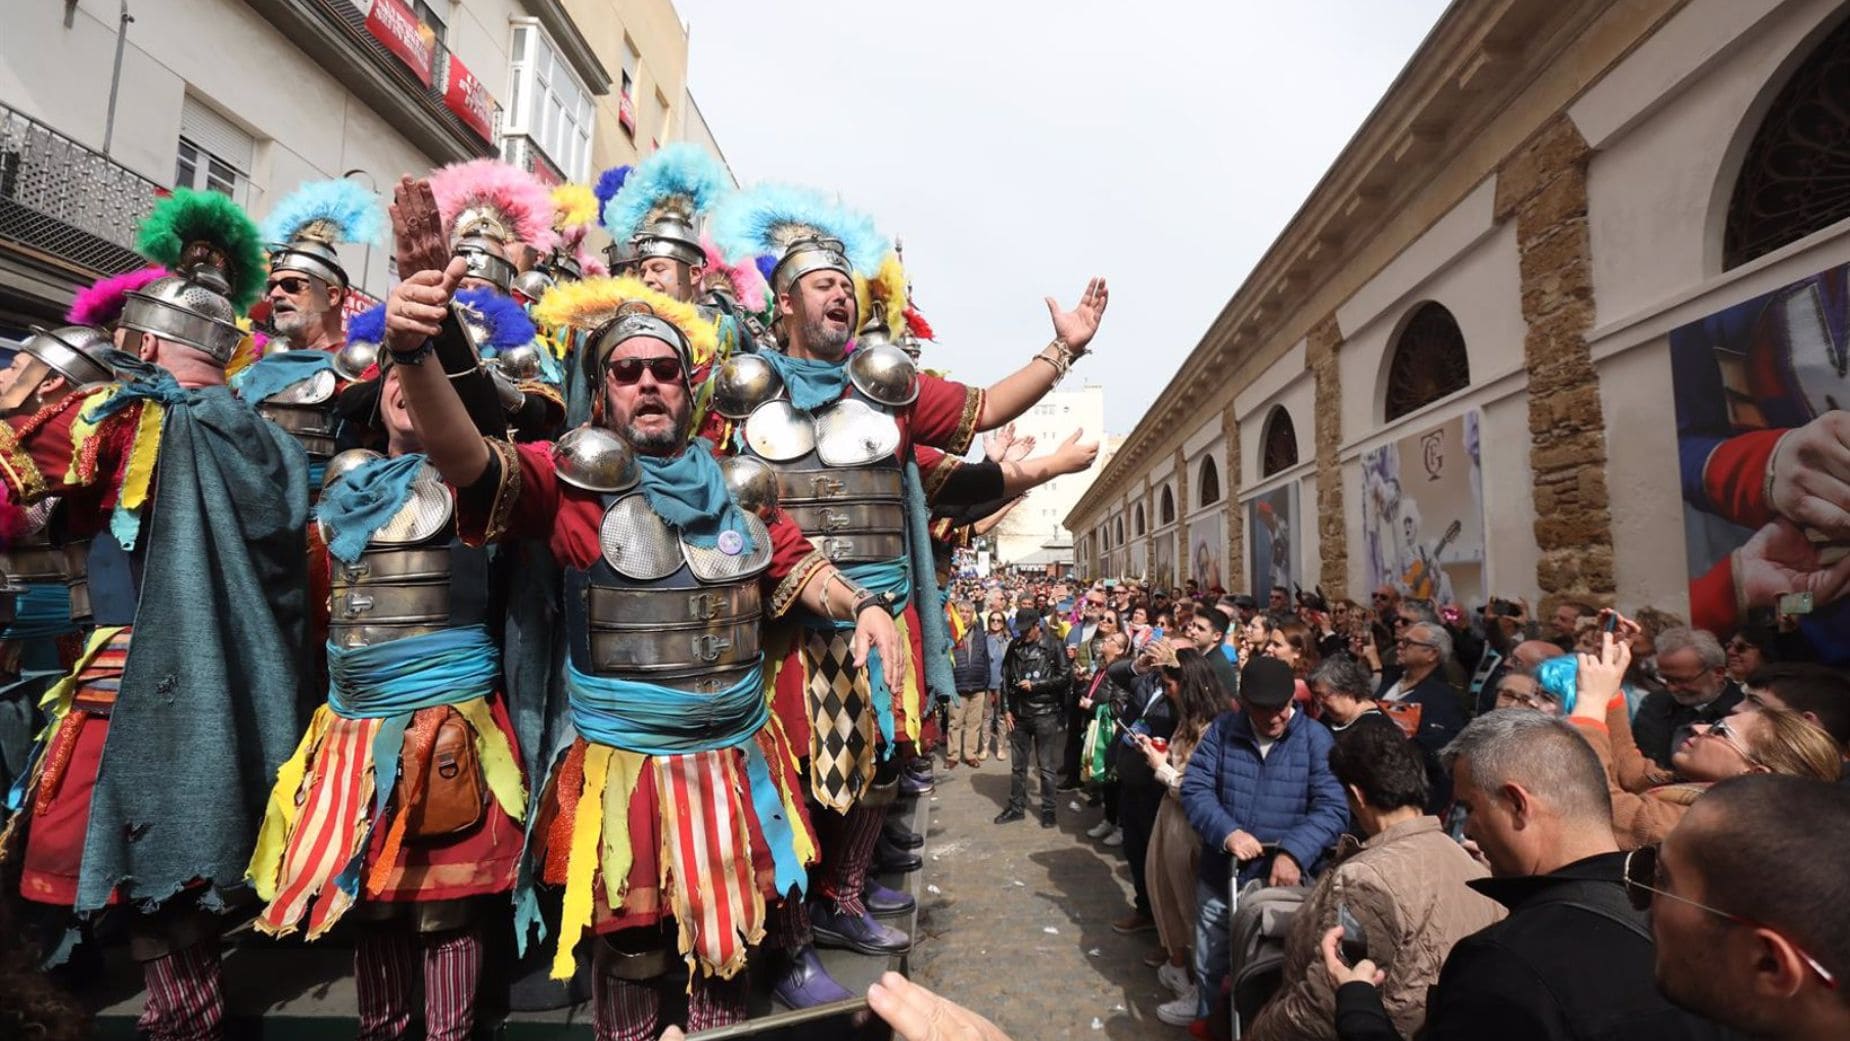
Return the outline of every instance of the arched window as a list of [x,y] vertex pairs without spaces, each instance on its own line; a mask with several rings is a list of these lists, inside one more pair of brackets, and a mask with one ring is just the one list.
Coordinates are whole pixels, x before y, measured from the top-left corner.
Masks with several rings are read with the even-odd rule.
[[1818,44],[1777,95],[1749,146],[1731,198],[1724,233],[1724,268],[1733,268],[1850,217],[1850,20],[1844,21]]
[[1218,502],[1221,498],[1220,480],[1215,459],[1211,455],[1204,458],[1198,470],[1196,483],[1198,507],[1204,507]]
[[1147,532],[1146,513],[1143,505],[1140,501],[1134,508],[1133,519],[1133,527],[1136,536],[1142,537]]
[[1114,544],[1119,545],[1123,545],[1124,537],[1123,519],[1121,515],[1116,521],[1114,536]]
[[1266,418],[1261,438],[1261,478],[1268,477],[1297,465],[1299,461],[1298,443],[1293,422],[1289,413],[1283,406],[1274,406]]
[[1166,485],[1162,490],[1159,502],[1159,521],[1161,525],[1173,524],[1176,518],[1176,509],[1175,500],[1171,489]]
[[1410,316],[1396,341],[1388,372],[1385,399],[1385,419],[1391,421],[1467,387],[1470,379],[1465,341],[1454,317],[1443,305],[1429,301],[1418,306]]

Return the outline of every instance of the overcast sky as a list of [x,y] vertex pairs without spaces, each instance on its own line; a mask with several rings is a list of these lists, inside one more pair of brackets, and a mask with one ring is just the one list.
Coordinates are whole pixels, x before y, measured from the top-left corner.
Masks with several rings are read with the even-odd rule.
[[939,336],[924,361],[967,382],[989,384],[1025,362],[1052,335],[1043,296],[1072,306],[1090,274],[1109,278],[1112,302],[1093,354],[1068,380],[1104,385],[1108,433],[1127,434],[1386,89],[1445,7],[1443,0],[1239,0],[1125,3],[1102,0],[931,0],[913,3],[674,0],[690,31],[689,86],[742,184],[770,178],[832,189],[902,239],[916,302]]

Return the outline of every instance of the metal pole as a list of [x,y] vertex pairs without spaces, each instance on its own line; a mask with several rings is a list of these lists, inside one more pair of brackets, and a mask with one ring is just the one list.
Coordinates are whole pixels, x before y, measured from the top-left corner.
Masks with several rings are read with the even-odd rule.
[[134,20],[129,12],[127,0],[120,0],[119,24],[107,107],[105,131],[102,147],[102,152],[106,157],[110,155],[116,111],[118,92],[125,50],[127,28]]
[[[364,254],[360,289],[364,292],[366,280],[370,274],[372,244],[369,239],[364,245]],[[359,168],[355,168],[346,171],[342,174],[342,178],[349,178],[357,174],[366,177],[368,190],[377,195],[378,191],[375,178],[366,170]]]

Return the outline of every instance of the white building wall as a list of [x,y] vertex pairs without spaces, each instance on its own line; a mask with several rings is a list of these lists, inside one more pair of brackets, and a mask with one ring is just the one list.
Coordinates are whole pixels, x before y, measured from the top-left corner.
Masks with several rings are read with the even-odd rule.
[[[1096,465],[1083,473],[1063,475],[1031,491],[1025,501],[1012,510],[995,531],[998,556],[1005,564],[1037,551],[1050,542],[1071,542],[1072,536],[1062,523],[1102,468]],[[1103,439],[1104,407],[1102,386],[1085,386],[1077,390],[1054,390],[1014,423],[1017,434],[1036,438],[1035,455],[1046,454],[1076,430],[1083,430],[1086,441]]]

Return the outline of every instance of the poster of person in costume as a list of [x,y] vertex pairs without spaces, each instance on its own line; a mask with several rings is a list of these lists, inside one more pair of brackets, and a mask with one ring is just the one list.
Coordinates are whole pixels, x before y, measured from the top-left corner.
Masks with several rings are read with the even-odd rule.
[[1474,409],[1431,429],[1408,435],[1363,454],[1363,528],[1368,590],[1387,585],[1412,598],[1463,605],[1483,602],[1485,545],[1479,445],[1480,415]]
[[1818,657],[1836,666],[1850,661],[1850,610],[1844,605],[1850,588],[1850,416],[1842,407],[1850,397],[1850,266],[1838,266],[1679,327],[1670,336],[1691,623],[1726,636],[1747,625],[1775,626],[1808,643]]
[[1249,561],[1253,597],[1261,604],[1267,603],[1271,588],[1282,588],[1289,593],[1300,581],[1296,551],[1298,482],[1292,481],[1255,497],[1247,502]]

